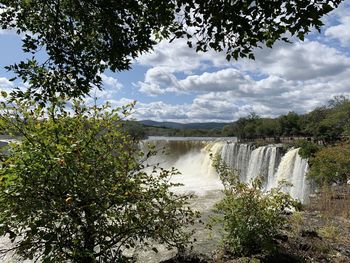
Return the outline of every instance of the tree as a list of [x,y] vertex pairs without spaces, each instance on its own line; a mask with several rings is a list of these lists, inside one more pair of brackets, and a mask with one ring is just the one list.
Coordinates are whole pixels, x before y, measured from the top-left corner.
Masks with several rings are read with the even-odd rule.
[[311,165],[308,174],[309,177],[316,181],[319,186],[328,185],[335,183],[346,183],[350,176],[350,145],[348,144],[326,147],[317,152],[314,157],[312,157],[310,161]]
[[316,139],[323,139],[323,137],[320,131],[320,124],[325,118],[328,112],[328,111],[327,107],[323,106],[322,107],[318,107],[309,113],[303,116],[302,117],[301,119],[302,133],[313,136]]
[[257,128],[257,132],[259,136],[268,137],[274,137],[279,136],[281,127],[280,124],[277,119],[265,118],[263,118]]
[[[169,247],[183,247],[190,238],[190,233],[185,232],[184,227],[188,223],[193,223],[195,213],[187,206],[189,195],[178,195],[169,190],[176,184],[169,183],[170,176],[177,174],[176,170],[164,170],[152,165],[148,167],[142,160],[153,153],[140,152],[137,142],[125,133],[119,111],[123,112],[123,116],[129,113],[129,107],[111,110],[108,105],[87,107],[78,101],[73,102],[73,111],[66,110],[66,103],[58,101],[45,109],[34,102],[25,102],[17,100],[11,105],[1,104],[0,131],[9,134],[17,133],[21,135],[20,142],[9,144],[1,161],[0,178],[0,235],[8,235],[13,243],[13,248],[1,248],[2,254],[12,250],[25,259],[39,258],[44,262],[128,262],[129,258],[123,253],[125,249],[133,248],[137,245],[150,245],[152,241],[162,243]],[[147,166],[150,171],[146,172]]]
[[134,140],[141,140],[146,138],[146,133],[145,128],[140,122],[128,120],[129,121],[125,121],[123,125],[124,127],[125,132],[131,136]]
[[297,113],[293,112],[288,112],[288,114],[280,116],[279,119],[280,125],[282,129],[282,134],[286,136],[292,136],[299,135],[300,133],[300,117]]
[[301,119],[301,124],[303,133],[309,134],[313,136],[318,140],[322,140],[324,144],[328,143],[332,143],[337,140],[341,139],[342,137],[347,135],[347,128],[350,122],[350,102],[348,97],[342,96],[336,96],[331,100],[327,106],[320,107],[303,116]]
[[237,135],[236,134],[233,130],[233,124],[229,124],[227,125],[226,125],[223,127],[221,132],[223,136],[229,137]]
[[245,127],[248,123],[248,119],[246,117],[242,117],[237,120],[237,121],[232,124],[232,129],[234,134],[239,138],[246,138],[246,135],[244,129]]
[[343,96],[335,96],[329,103],[328,112],[327,116],[320,122],[320,128],[323,136],[327,141],[334,142],[335,140],[339,140],[342,136],[345,136],[346,126],[350,120],[350,101],[347,97]]
[[[94,86],[101,88],[101,79],[100,74],[108,68],[114,71],[129,69],[133,59],[141,54],[150,50],[161,39],[187,38],[189,46],[203,52],[212,49],[216,51],[225,51],[227,59],[243,57],[254,59],[254,49],[264,44],[270,48],[277,40],[288,41],[287,35],[295,36],[302,40],[313,27],[320,31],[322,24],[321,18],[339,5],[342,0],[286,1],[281,0],[267,1],[232,1],[216,0],[210,1],[194,0],[135,0],[125,1],[103,0],[46,0],[0,0],[0,25],[2,29],[16,29],[18,34],[23,34],[23,51],[34,55],[31,59],[7,67],[30,86],[25,94],[21,90],[16,91],[15,96],[28,97],[46,101],[57,92],[63,94],[76,97],[86,94]],[[36,54],[42,49],[46,50],[47,60],[41,63]]]

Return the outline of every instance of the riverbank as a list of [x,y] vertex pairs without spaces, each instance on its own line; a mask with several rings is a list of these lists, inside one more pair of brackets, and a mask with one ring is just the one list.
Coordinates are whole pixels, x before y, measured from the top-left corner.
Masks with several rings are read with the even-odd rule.
[[334,187],[330,189],[324,190],[311,198],[310,204],[304,207],[302,211],[292,213],[288,215],[288,223],[284,231],[275,237],[275,252],[269,255],[263,254],[252,255],[251,257],[237,257],[227,254],[217,243],[218,249],[211,252],[201,254],[192,252],[174,257],[168,260],[163,261],[162,263],[218,263],[259,262],[274,263],[303,262],[346,263],[350,262],[350,186],[345,186],[341,187]]

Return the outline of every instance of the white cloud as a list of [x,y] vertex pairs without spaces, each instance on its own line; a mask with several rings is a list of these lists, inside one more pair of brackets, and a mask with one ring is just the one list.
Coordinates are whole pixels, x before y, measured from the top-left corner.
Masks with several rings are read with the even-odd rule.
[[123,85],[115,78],[108,76],[104,74],[101,74],[102,81],[103,85],[106,89],[109,89],[114,91],[118,91],[122,89]]
[[178,84],[179,89],[185,90],[200,91],[212,91],[217,90],[215,91],[235,90],[250,84],[252,80],[249,76],[244,74],[238,70],[233,68],[225,69],[210,73],[206,72],[200,75],[195,75],[189,76],[182,80],[178,81],[179,85]]
[[178,86],[178,83],[176,77],[170,72],[169,72],[167,68],[159,67],[155,67],[150,69],[146,72],[144,81],[142,82],[139,81],[138,83],[133,85],[139,88],[140,92],[144,93],[150,96],[154,96],[163,94],[166,92],[175,91]]
[[350,16],[345,16],[340,19],[340,24],[327,28],[325,32],[325,36],[339,40],[342,46],[344,47],[348,47],[350,43],[350,29],[349,31],[350,25]]
[[9,92],[15,87],[14,83],[12,82],[8,79],[4,77],[0,77],[0,90],[4,91]]
[[144,119],[150,119],[158,121],[166,120],[171,121],[179,121],[188,122],[188,113],[190,109],[189,105],[185,104],[181,104],[173,105],[167,104],[161,101],[155,101],[157,102],[145,103],[137,103],[135,113],[132,115],[139,120]]
[[[318,106],[325,105],[333,96],[342,94],[350,97],[350,68],[338,75],[333,76],[321,81],[318,79],[313,79],[305,81],[287,80],[277,76],[272,75],[264,79],[256,80],[249,78],[246,83],[238,83],[235,89],[216,89],[215,85],[211,90],[206,88],[204,93],[199,93],[190,104],[184,104],[176,103],[172,105],[163,102],[141,103],[141,108],[137,106],[136,115],[138,119],[149,119],[188,122],[223,121],[232,121],[247,115],[253,111],[264,117],[275,117],[290,111],[294,111],[300,113],[308,112]],[[210,76],[217,77],[215,73],[207,73],[204,78],[211,82]],[[204,76],[197,76],[200,80]],[[223,74],[222,71],[217,74]]]
[[219,55],[213,51],[209,51],[205,53],[199,52],[195,52],[194,48],[189,48],[186,43],[186,39],[178,39],[169,44],[169,40],[164,40],[154,47],[153,53],[147,53],[139,57],[137,60],[138,63],[145,66],[158,67],[162,68],[168,72],[183,72],[187,74],[191,74],[193,70],[198,69],[205,69],[211,66],[221,67],[228,64],[223,54]]
[[240,62],[242,69],[249,70],[268,75],[276,75],[289,80],[301,80],[301,81],[339,74],[350,66],[350,58],[343,54],[335,48],[327,46],[319,42],[313,41],[306,41],[304,42],[297,42],[293,44],[283,43],[278,43],[274,48],[257,50],[256,55],[256,61],[247,61],[247,60]]
[[279,77],[273,75],[258,81],[255,80],[247,74],[239,70],[232,68],[228,68],[212,72],[205,72],[199,75],[192,75],[180,80],[175,77],[176,76],[159,68],[152,68],[147,71],[144,82],[138,82],[137,87],[138,85],[140,91],[149,95],[159,95],[168,92],[172,92],[181,93],[188,92],[196,93],[213,92],[234,91],[238,97],[239,96],[248,97],[253,96],[269,95],[283,92],[290,87],[292,82],[294,86],[294,82],[285,80]]
[[138,82],[136,86],[138,86],[140,91],[149,95],[159,95],[168,92],[185,93],[190,91],[195,92],[218,91],[233,90],[242,88],[243,90],[245,85],[249,85],[253,80],[247,75],[242,74],[238,69],[229,68],[210,73],[206,72],[200,75],[191,75],[179,81],[176,76],[162,68],[158,67],[149,69],[146,73],[144,82]]

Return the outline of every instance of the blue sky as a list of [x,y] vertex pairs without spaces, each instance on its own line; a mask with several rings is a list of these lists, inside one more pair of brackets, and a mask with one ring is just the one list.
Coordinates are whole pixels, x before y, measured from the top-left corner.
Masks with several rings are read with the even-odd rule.
[[[223,53],[217,53],[210,51],[206,53],[197,53],[193,50],[188,48],[185,40],[177,40],[170,44],[166,41],[161,42],[155,47],[153,52],[143,55],[134,62],[130,71],[116,73],[106,72],[102,75],[104,86],[103,91],[92,91],[91,96],[97,95],[101,102],[109,100],[112,105],[119,106],[137,99],[137,105],[133,117],[137,119],[150,119],[160,121],[195,122],[204,122],[211,121],[230,122],[247,115],[253,111],[264,117],[272,117],[292,111],[304,113],[324,104],[335,95],[345,95],[350,96],[350,0],[346,0],[335,10],[324,18],[325,25],[322,29],[321,34],[314,32],[308,35],[304,42],[294,40],[293,44],[277,43],[272,49],[266,48],[256,50],[256,61],[243,60],[227,62]],[[0,89],[10,91],[15,85],[7,80],[12,77],[11,73],[5,71],[3,67],[24,58],[21,48],[21,38],[14,33],[0,30]]]

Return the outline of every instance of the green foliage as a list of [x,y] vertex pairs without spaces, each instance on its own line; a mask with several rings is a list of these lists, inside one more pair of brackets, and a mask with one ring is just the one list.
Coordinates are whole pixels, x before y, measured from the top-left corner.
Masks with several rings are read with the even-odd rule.
[[262,137],[277,137],[280,133],[281,135],[281,126],[277,119],[264,118],[263,120],[262,118],[260,124],[256,129],[257,136]]
[[320,136],[322,133],[320,129],[320,124],[322,120],[326,117],[328,111],[326,106],[322,106],[315,109],[302,117],[301,120],[302,132],[311,136],[315,137],[317,139],[321,139]]
[[350,145],[348,144],[326,147],[317,152],[314,157],[310,159],[311,166],[308,173],[308,176],[313,179],[321,186],[325,184],[340,183],[346,183],[350,175]]
[[[3,8],[0,17],[0,26],[4,29],[14,29],[26,35],[22,38],[22,48],[24,52],[33,54],[33,58],[8,67],[19,77],[30,84],[28,92],[24,95],[19,89],[15,95],[25,97],[30,95],[38,100],[51,98],[56,92],[75,97],[86,94],[94,86],[102,87],[101,78],[99,74],[108,68],[113,71],[128,70],[132,60],[144,52],[150,51],[156,42],[152,36],[155,32],[160,37],[169,37],[170,29],[173,26],[175,3],[163,0],[124,1],[60,0],[32,0],[28,1],[16,0],[2,0],[0,3]],[[48,56],[44,63],[35,57],[40,50],[45,50]]]
[[142,128],[147,136],[165,136],[186,137],[217,137],[224,136],[221,129],[183,129],[185,128],[179,129],[161,127],[157,127],[145,126]]
[[133,138],[136,140],[140,140],[145,138],[146,137],[146,133],[144,128],[142,124],[136,121],[131,121],[129,120],[124,122],[123,127],[127,134],[128,134]]
[[217,157],[215,160],[214,165],[218,172],[224,186],[224,197],[216,206],[216,211],[219,216],[213,219],[222,224],[224,232],[224,244],[227,251],[236,255],[247,256],[261,252],[270,252],[274,249],[273,240],[274,236],[282,229],[286,221],[286,217],[283,214],[285,209],[290,209],[296,206],[296,203],[289,195],[282,192],[277,188],[265,193],[262,190],[262,182],[258,179],[253,181],[251,186],[244,183],[239,182],[237,175],[224,163]]
[[[190,195],[177,195],[169,190],[177,185],[169,183],[169,177],[178,173],[177,171],[160,169],[156,166],[148,167],[142,160],[153,153],[140,152],[137,142],[123,130],[123,116],[127,116],[130,110],[129,106],[118,109],[110,109],[108,105],[87,107],[78,101],[73,101],[72,110],[67,110],[65,103],[57,102],[44,109],[33,102],[25,102],[16,100],[9,104],[1,103],[0,127],[2,132],[9,134],[17,133],[21,135],[20,142],[10,144],[7,148],[1,150],[7,152],[1,162],[0,177],[0,235],[9,235],[13,245],[12,249],[2,248],[2,253],[12,250],[25,259],[39,258],[44,262],[129,262],[129,258],[122,253],[126,249],[133,248],[137,245],[150,246],[154,242],[162,243],[169,247],[182,248],[189,240],[191,234],[184,231],[186,224],[194,222],[196,214],[187,206]],[[122,112],[121,118],[118,111]]]
[[322,140],[324,144],[331,143],[336,140],[338,140],[345,136],[349,136],[348,130],[350,126],[350,101],[348,97],[342,96],[336,96],[331,100],[327,106],[321,107],[316,109],[309,113],[305,115],[303,123],[305,133],[311,134],[315,139]]
[[[294,1],[296,2],[277,0],[279,1],[258,1],[254,0],[244,1],[226,1],[216,0],[208,2],[209,1],[196,0],[192,1],[186,0],[175,0],[180,14],[182,24],[178,25],[175,31],[175,37],[186,37],[188,40],[188,45],[196,47],[196,50],[205,52],[210,49],[217,51],[227,51],[226,60],[237,59],[240,57],[245,58],[254,59],[253,51],[255,47],[260,46],[262,42],[268,47],[272,47],[277,40],[288,41],[284,34],[288,32],[302,40],[307,33],[314,27],[319,31],[322,24],[321,17],[338,5],[342,1]],[[190,28],[196,28],[196,30],[191,32]]]
[[299,125],[300,118],[298,114],[294,112],[289,112],[288,114],[280,116],[278,120],[279,120],[281,128],[281,134],[284,136],[295,136],[300,134],[300,123]]
[[318,229],[317,228],[317,232],[322,238],[331,239],[333,242],[339,239],[342,235],[342,233],[339,227],[339,226],[332,224],[328,223],[328,224],[323,226]]
[[304,140],[298,140],[296,144],[297,147],[300,148],[298,153],[302,158],[307,159],[314,156],[321,148],[322,147],[314,143]]
[[[115,71],[129,69],[133,59],[145,52],[150,51],[155,44],[163,39],[186,38],[188,46],[193,47],[198,51],[205,52],[209,50],[226,51],[226,60],[242,58],[254,59],[254,48],[264,45],[271,48],[277,40],[288,41],[287,33],[304,41],[304,36],[314,28],[320,30],[322,23],[321,18],[339,5],[342,0],[288,1],[279,0],[275,1],[228,1],[216,0],[212,1],[192,0],[131,0],[127,1],[101,0],[45,0],[1,0],[0,27],[4,29],[14,29],[19,34],[24,33],[22,50],[34,56],[26,61],[22,61],[9,67],[16,75],[29,84],[29,89],[24,93],[18,89],[14,95],[26,98],[30,97],[38,100],[49,100],[56,92],[76,97],[86,94],[93,86],[102,87],[100,74],[108,68]],[[44,63],[35,57],[42,50],[46,50],[47,59]]]
[[293,111],[274,119],[270,118],[260,118],[256,115],[250,115],[241,118],[229,126],[225,127],[222,133],[233,135],[243,139],[277,138],[281,136],[296,137],[312,137],[316,141],[322,141],[325,145],[333,143],[338,140],[343,140],[345,136],[350,136],[350,101],[348,97],[344,96],[336,96],[325,106],[319,107],[308,113],[303,115],[299,115]]

